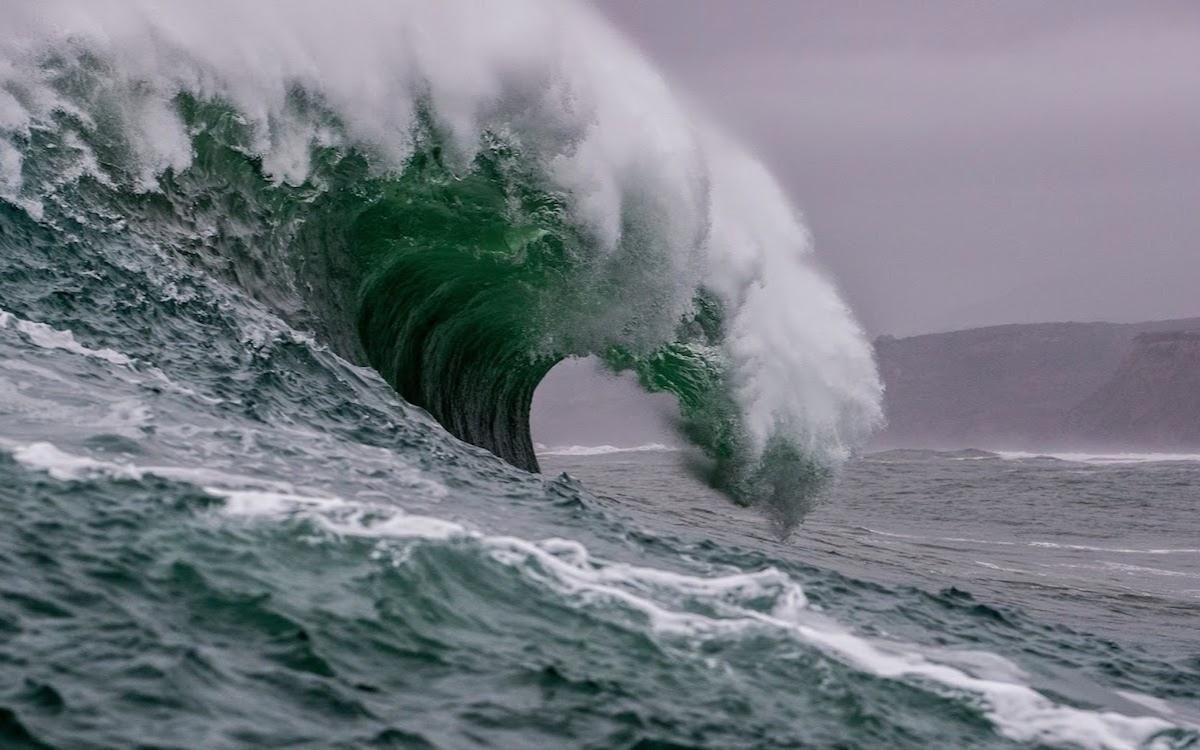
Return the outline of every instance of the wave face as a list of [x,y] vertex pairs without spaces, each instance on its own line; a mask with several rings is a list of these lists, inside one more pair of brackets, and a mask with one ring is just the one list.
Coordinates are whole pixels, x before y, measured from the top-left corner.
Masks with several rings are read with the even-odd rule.
[[713,481],[738,500],[786,504],[811,493],[880,421],[880,386],[868,342],[831,283],[813,267],[810,236],[774,181],[753,158],[677,104],[661,77],[589,8],[558,2],[512,2],[485,8],[470,3],[362,2],[349,14],[318,2],[173,4],[46,2],[10,10],[0,46],[0,199],[46,227],[105,232],[137,252],[177,256],[222,282],[236,286],[354,361],[374,366],[405,399],[428,410],[449,432],[530,471],[538,469],[527,422],[532,395],[543,375],[562,358],[597,354],[615,370],[634,370],[645,388],[677,396],[683,433],[713,461]]

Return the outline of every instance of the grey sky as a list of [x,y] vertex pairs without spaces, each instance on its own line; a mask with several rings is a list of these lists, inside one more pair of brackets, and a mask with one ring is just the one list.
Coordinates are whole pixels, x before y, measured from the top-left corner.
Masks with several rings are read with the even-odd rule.
[[599,0],[598,4],[692,99],[748,142],[769,163],[806,215],[821,254],[870,332],[902,334],[997,323],[1051,320],[1136,320],[1200,315],[1200,2],[1077,0],[880,0],[873,2],[846,0]]

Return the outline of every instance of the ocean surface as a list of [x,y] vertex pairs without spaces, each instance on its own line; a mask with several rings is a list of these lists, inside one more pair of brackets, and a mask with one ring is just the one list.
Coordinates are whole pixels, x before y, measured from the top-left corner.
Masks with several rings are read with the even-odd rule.
[[1185,661],[1200,656],[1200,518],[1196,512],[1200,480],[1200,456],[1177,454],[1112,454],[897,450],[869,454],[851,462],[828,495],[784,541],[755,519],[753,510],[730,505],[685,470],[684,456],[665,445],[647,445],[628,450],[606,447],[551,449],[542,466],[576,477],[631,514],[669,515],[680,529],[703,529],[706,536],[750,547],[762,545],[789,559],[879,584],[915,586],[928,591],[955,590],[966,599],[977,595],[1001,612],[1007,607],[1047,623],[1080,624],[1095,635],[1150,644]]
[[203,304],[199,298],[170,305],[203,305],[171,327],[184,335],[177,347],[95,331],[82,311],[67,306],[46,324],[5,312],[0,329],[0,499],[7,520],[0,531],[0,747],[111,748],[395,747],[399,748],[1194,747],[1200,740],[1200,549],[1195,507],[1200,461],[1121,460],[894,451],[851,460],[830,491],[786,540],[762,509],[740,507],[692,477],[684,453],[664,449],[542,451],[543,476],[528,474],[449,436],[426,415],[403,403],[374,372],[351,365],[251,306]]
[[[879,382],[868,341],[831,281],[816,269],[810,235],[764,166],[677,102],[664,78],[587,5],[544,1],[340,4],[336,3],[43,1],[9,6],[0,29],[0,688],[0,750],[334,748],[577,748],[647,750],[762,748],[1200,748],[1200,463],[1193,456],[1049,457],[981,452],[857,454],[881,418]],[[557,361],[588,355],[635,375],[642,388],[675,397],[684,449],[549,448],[536,455],[528,420],[533,390]]]

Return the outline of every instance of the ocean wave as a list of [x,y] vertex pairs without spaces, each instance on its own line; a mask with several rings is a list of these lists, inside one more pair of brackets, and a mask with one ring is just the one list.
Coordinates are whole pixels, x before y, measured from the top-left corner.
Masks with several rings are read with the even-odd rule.
[[[233,2],[171,4],[51,2],[12,9],[0,41],[0,198],[40,223],[85,237],[114,232],[146,253],[171,253],[248,292],[353,361],[376,368],[406,400],[429,411],[448,431],[525,469],[538,468],[527,421],[533,392],[550,367],[565,357],[598,355],[613,369],[634,371],[644,388],[677,396],[684,435],[717,463],[720,488],[744,502],[811,495],[881,420],[880,386],[868,341],[832,284],[814,268],[809,233],[764,167],[677,101],[659,75],[589,7],[536,1],[509,4],[488,23],[471,3],[405,4],[370,2],[333,20],[318,2],[275,13]],[[95,355],[123,362],[119,353],[96,349]],[[555,39],[555,44],[529,45],[529,38]]]

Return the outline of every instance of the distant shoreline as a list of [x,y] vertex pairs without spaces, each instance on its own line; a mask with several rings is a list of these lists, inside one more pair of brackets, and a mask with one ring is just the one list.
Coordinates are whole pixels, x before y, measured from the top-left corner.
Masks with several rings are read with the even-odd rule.
[[1053,323],[999,326],[901,338],[881,337],[876,340],[877,361],[886,390],[884,404],[888,425],[868,447],[992,445],[1082,448],[1098,454],[1123,452],[1200,453],[1200,318],[1130,324],[1090,323]]

